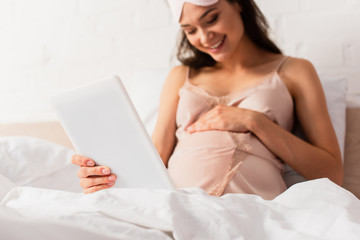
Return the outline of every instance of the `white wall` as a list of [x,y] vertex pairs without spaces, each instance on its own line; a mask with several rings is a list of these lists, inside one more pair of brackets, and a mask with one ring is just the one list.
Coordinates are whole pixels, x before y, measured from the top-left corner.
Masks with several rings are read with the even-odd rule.
[[[122,76],[131,92],[138,88],[136,95],[142,94],[144,99],[158,97],[158,92],[147,92],[148,86],[152,84],[161,84],[169,68],[177,62],[171,58],[175,44],[175,38],[178,28],[171,17],[164,0],[0,0],[0,122],[29,121],[44,121],[56,119],[48,102],[48,95],[55,92],[116,74]],[[348,99],[360,103],[360,0],[256,0],[267,17],[273,30],[272,34],[278,44],[288,55],[304,57],[312,61],[322,76],[347,76],[349,81]],[[157,78],[156,83],[153,78]]]
[[310,60],[315,66],[318,72],[322,77],[329,78],[335,78],[339,76],[347,77],[348,81],[348,102],[354,105],[360,105],[360,0],[256,0],[268,19],[272,29],[272,33],[278,44],[286,54],[305,58]]

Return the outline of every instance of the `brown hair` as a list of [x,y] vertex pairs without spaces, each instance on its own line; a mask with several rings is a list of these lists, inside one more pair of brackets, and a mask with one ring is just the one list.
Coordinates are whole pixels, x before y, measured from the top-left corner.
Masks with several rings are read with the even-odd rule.
[[[270,52],[277,53],[281,53],[281,50],[277,47],[275,43],[269,39],[268,34],[269,25],[268,24],[265,17],[260,10],[256,4],[253,0],[225,0],[232,4],[238,3],[242,8],[241,16],[243,21],[245,31],[250,40],[260,48]],[[185,65],[197,69],[204,67],[210,66],[214,66],[216,62],[211,56],[198,50],[190,44],[183,30],[181,30],[180,34],[180,38],[178,44],[178,48],[177,57],[180,62]]]

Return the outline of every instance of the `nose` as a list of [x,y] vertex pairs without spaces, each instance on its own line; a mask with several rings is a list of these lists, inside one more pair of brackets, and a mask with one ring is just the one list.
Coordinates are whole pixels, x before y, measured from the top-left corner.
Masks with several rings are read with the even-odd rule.
[[205,30],[201,31],[201,35],[200,40],[202,45],[206,47],[207,47],[209,43],[210,43],[212,38],[214,37],[214,33],[212,31],[208,31]]

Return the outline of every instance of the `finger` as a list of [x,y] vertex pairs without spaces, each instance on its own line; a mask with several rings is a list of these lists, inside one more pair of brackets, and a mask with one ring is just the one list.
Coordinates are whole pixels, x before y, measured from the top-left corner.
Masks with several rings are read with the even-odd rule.
[[201,119],[205,121],[211,120],[212,119],[216,117],[217,116],[221,115],[223,111],[222,107],[221,107],[217,106],[219,107],[214,108],[205,114],[199,119]]
[[197,123],[192,125],[187,128],[187,131],[190,133],[198,132],[203,131],[209,130],[209,129],[208,125],[203,123],[197,122]]
[[186,131],[190,132],[188,133],[193,133],[197,131],[201,128],[202,124],[203,126],[204,124],[202,119],[197,120],[195,123],[194,123],[188,127],[187,127]]
[[211,116],[207,117],[203,116],[203,117],[199,119],[194,123],[187,128],[186,130],[190,133],[192,133],[198,131],[202,131],[209,130],[209,124],[212,120],[212,118]]
[[76,154],[72,156],[71,162],[76,165],[81,166],[95,166],[95,161],[87,157]]
[[206,131],[213,130],[225,130],[225,125],[223,121],[221,119],[217,118],[213,118],[206,121],[204,120],[198,121],[193,124],[187,128],[187,131],[190,133]]
[[219,105],[218,106],[214,108],[200,117],[198,120],[188,127],[185,129],[190,133],[192,133],[198,131],[204,131],[211,130],[211,123],[214,122],[215,119],[219,118],[219,115],[222,111],[223,107]]
[[87,194],[92,193],[105,189],[107,189],[113,186],[115,184],[103,184],[105,185],[100,185],[84,189],[83,192],[83,193]]
[[116,180],[116,176],[113,174],[109,175],[111,176],[99,177],[95,177],[81,178],[80,181],[80,186],[85,189],[88,188],[100,185],[104,185],[104,184],[108,185],[110,183],[114,184]]
[[102,166],[98,166],[94,167],[81,167],[78,172],[77,174],[79,178],[85,178],[91,176],[105,176],[110,174],[111,172],[110,168]]

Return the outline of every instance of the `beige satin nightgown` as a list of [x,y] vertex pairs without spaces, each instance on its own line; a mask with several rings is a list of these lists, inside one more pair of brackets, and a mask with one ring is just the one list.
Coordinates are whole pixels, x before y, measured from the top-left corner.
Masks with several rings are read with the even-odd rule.
[[188,77],[179,91],[179,99],[176,117],[177,131],[176,130],[177,144],[168,164],[168,171],[176,187],[198,187],[202,188],[212,195],[219,196],[228,193],[242,193],[255,194],[267,199],[272,199],[287,189],[283,179],[283,164],[253,133],[240,133],[224,131],[212,131],[196,132],[191,134],[185,131],[186,127],[192,124],[201,116],[219,104],[254,110],[262,113],[286,130],[290,131],[293,125],[293,100],[287,88],[278,74],[278,69],[286,58],[283,58],[275,69],[262,80],[258,85],[239,92],[235,92],[225,96],[213,96],[201,88],[194,85],[189,81]]

